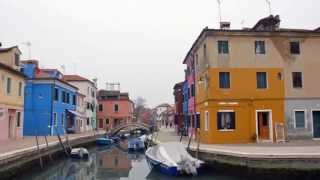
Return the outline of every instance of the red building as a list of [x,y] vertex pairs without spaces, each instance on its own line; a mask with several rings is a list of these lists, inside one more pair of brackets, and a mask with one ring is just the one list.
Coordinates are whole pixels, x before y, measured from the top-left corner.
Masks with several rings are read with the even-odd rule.
[[178,130],[184,126],[183,121],[183,86],[184,82],[180,82],[180,83],[175,84],[173,90],[174,88],[174,92],[175,104],[175,111],[174,122],[176,126],[178,133]]
[[101,90],[99,90],[97,95],[98,101],[98,110],[97,114],[98,122],[98,129],[104,129],[109,130],[119,125],[119,124],[132,122],[133,116],[134,103],[130,100],[129,95],[128,93],[123,93],[119,91]]

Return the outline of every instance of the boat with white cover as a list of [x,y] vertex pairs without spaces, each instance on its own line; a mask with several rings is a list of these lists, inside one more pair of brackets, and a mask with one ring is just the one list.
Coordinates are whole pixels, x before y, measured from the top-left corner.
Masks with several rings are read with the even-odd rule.
[[201,166],[204,162],[192,157],[186,150],[182,143],[176,142],[168,142],[166,143],[162,143],[155,146],[149,148],[146,152],[146,157],[149,164],[151,168],[161,172],[162,173],[170,175],[177,176],[185,174],[190,175],[197,175],[199,170]]

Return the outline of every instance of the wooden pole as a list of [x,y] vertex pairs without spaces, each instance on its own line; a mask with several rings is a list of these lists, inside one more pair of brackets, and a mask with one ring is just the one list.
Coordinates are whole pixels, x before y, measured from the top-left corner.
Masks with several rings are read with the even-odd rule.
[[36,138],[37,149],[39,157],[41,169],[43,169],[43,163],[41,154],[38,140],[38,136],[36,134],[35,138]]
[[[48,136],[44,136],[45,138],[46,146],[48,150],[49,147],[47,137]],[[50,153],[49,152],[49,157],[52,162],[53,160],[53,159]]]
[[66,155],[69,156],[69,154],[66,149],[62,141],[59,133],[57,128],[55,128],[57,133],[58,139],[62,148],[64,149]]

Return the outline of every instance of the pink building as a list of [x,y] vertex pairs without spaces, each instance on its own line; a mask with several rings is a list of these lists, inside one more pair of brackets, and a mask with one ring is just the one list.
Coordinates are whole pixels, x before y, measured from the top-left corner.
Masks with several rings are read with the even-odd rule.
[[130,100],[129,95],[128,93],[122,93],[119,91],[99,90],[97,95],[98,101],[98,110],[97,114],[98,122],[98,129],[106,129],[107,131],[123,123],[127,123],[132,122],[133,117],[133,113],[134,103]]

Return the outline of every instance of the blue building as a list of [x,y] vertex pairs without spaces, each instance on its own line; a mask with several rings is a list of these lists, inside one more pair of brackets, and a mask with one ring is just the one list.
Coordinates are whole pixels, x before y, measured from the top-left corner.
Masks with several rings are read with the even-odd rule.
[[38,61],[32,60],[22,61],[22,72],[28,77],[25,89],[25,102],[24,106],[25,110],[24,123],[24,129],[23,133],[25,136],[32,135],[64,135],[68,126],[73,123],[76,115],[76,96],[77,88],[61,80],[63,74],[56,69],[39,69],[38,65]]
[[183,86],[183,116],[185,128],[186,130],[189,127],[190,123],[189,112],[188,113],[189,107],[188,109],[189,93],[188,82],[186,81],[184,81]]

